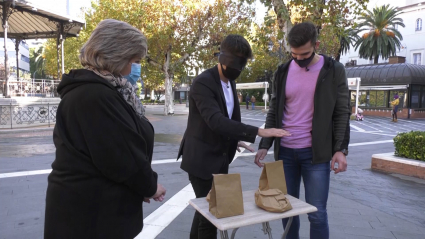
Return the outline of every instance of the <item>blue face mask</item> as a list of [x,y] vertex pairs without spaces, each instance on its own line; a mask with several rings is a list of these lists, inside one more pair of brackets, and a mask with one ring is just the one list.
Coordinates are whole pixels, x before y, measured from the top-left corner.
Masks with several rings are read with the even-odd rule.
[[132,85],[136,84],[136,81],[140,78],[141,72],[141,64],[133,63],[132,63],[131,67],[131,71],[129,75],[123,77],[126,78]]

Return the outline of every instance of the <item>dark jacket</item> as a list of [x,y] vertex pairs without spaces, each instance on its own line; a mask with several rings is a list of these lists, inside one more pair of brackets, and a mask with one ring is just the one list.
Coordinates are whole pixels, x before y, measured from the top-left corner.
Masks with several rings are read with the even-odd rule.
[[48,178],[48,186],[46,198],[45,225],[44,238],[134,238],[143,228],[143,215],[142,204],[144,197],[149,197],[154,195],[157,189],[157,175],[151,168],[154,138],[154,132],[150,123],[139,118],[117,90],[107,81],[88,70],[74,70],[67,74],[63,75],[58,91],[62,99],[57,109],[56,122],[53,138],[56,149],[56,157],[52,165],[53,170]]
[[[349,123],[350,113],[350,103],[347,80],[344,65],[324,55],[324,65],[319,74],[314,97],[314,112],[312,124],[312,139],[313,161],[314,164],[327,162],[330,161],[334,153],[343,149],[348,149],[350,134],[350,127]],[[274,76],[275,82],[269,110],[267,115],[265,128],[282,128],[282,120],[286,97],[285,92],[287,76],[290,62],[279,66]],[[274,142],[274,152],[275,160],[278,160],[281,138],[263,138],[260,143],[259,149],[269,149]]]
[[205,71],[195,78],[189,93],[189,114],[187,128],[181,143],[178,158],[183,155],[181,166],[183,170],[196,177],[204,179],[208,179],[212,178],[212,174],[222,173],[221,169],[228,169],[228,165],[231,163],[236,152],[238,141],[254,142],[259,128],[241,123],[241,118],[240,107],[236,93],[236,86],[234,81],[231,81],[234,99],[234,108],[231,120],[229,119],[226,102],[221,83],[217,66]]

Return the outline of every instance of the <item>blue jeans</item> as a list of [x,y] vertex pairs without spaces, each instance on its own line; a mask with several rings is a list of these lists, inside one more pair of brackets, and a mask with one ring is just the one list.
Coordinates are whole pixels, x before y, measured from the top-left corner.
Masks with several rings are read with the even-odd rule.
[[255,108],[255,103],[252,103],[252,110],[256,109]]
[[[299,198],[300,194],[300,188],[301,178],[303,179],[305,190],[305,198],[306,202],[316,207],[319,211],[307,214],[310,222],[310,239],[329,239],[329,230],[327,212],[326,208],[327,204],[329,190],[330,176],[330,162],[318,164],[312,164],[312,148],[307,148],[297,149],[287,148],[280,146],[279,160],[283,160],[284,169],[286,182],[289,195]],[[298,216],[294,218],[286,239],[299,239],[299,235],[300,221]],[[289,219],[283,219],[282,221],[284,229]]]

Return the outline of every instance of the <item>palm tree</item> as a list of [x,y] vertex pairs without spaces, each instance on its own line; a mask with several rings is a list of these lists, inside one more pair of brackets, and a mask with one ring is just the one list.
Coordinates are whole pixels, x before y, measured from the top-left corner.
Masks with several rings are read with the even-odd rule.
[[345,54],[350,50],[350,46],[358,40],[359,38],[357,34],[357,31],[351,28],[346,28],[341,34],[339,38],[340,46],[338,53],[335,59],[335,60],[339,62],[340,58],[341,54]]
[[374,8],[373,11],[367,10],[365,14],[358,19],[363,21],[359,24],[357,32],[367,31],[355,42],[355,49],[359,48],[359,57],[371,60],[374,59],[374,64],[377,64],[380,56],[385,59],[396,54],[396,48],[400,49],[401,44],[400,41],[404,39],[396,27],[397,26],[405,27],[401,18],[397,17],[401,13],[395,8],[388,5],[383,5],[383,6]]

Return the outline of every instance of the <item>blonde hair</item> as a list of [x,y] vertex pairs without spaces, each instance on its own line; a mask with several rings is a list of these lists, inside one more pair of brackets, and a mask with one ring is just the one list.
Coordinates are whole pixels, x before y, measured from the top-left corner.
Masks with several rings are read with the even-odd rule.
[[105,70],[110,72],[115,75],[119,75],[120,73],[131,60],[135,58],[142,58],[146,56],[147,52],[147,40],[141,31],[125,22],[112,19],[107,19],[100,22],[92,33],[90,37],[80,50],[80,63],[84,66],[90,66],[98,70]]

